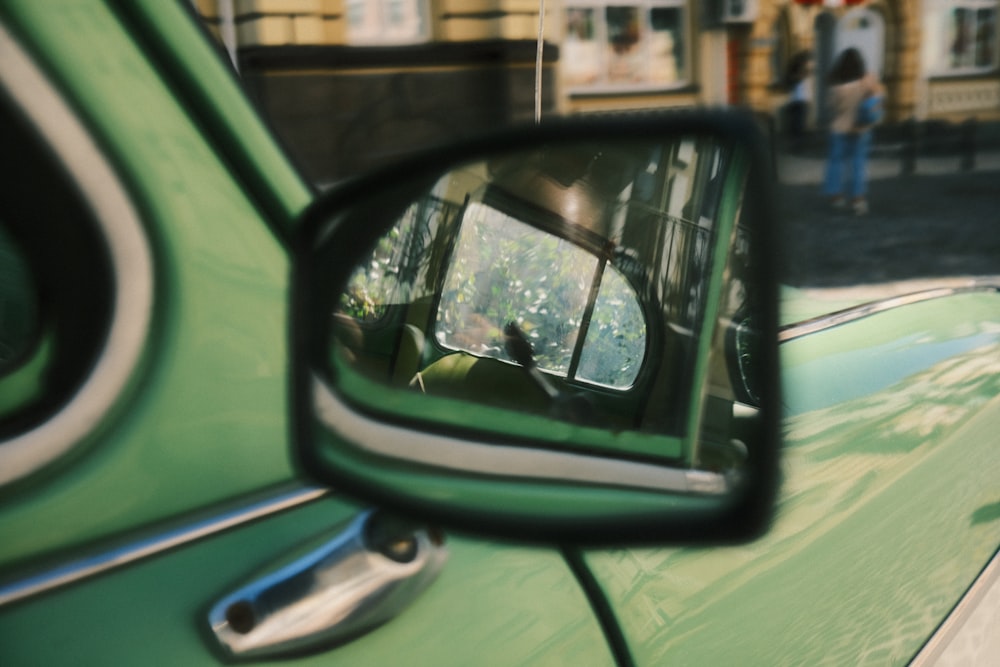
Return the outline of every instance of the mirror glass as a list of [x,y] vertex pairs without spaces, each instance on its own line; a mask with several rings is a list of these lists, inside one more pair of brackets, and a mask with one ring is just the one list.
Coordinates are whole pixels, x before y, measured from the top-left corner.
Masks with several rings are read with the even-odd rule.
[[[486,442],[495,441],[705,472],[707,492],[722,490],[746,459],[758,406],[754,367],[759,341],[754,325],[753,290],[749,282],[751,233],[743,208],[750,161],[742,148],[715,136],[693,133],[659,140],[575,140],[498,153],[445,170],[414,193],[357,208],[335,224],[374,229],[350,267],[336,267],[337,284],[322,305],[327,319],[318,372],[325,390],[360,411],[419,430],[445,432]],[[320,253],[321,261],[337,263],[341,255]],[[403,457],[408,445],[396,444]]]

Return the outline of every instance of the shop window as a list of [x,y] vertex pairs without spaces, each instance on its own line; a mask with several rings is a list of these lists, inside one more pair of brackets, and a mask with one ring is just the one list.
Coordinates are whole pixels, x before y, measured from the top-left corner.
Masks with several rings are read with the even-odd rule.
[[564,79],[570,92],[609,92],[674,88],[687,84],[690,79],[688,16],[687,2],[683,0],[634,0],[630,2],[593,2],[585,0],[574,0],[565,4],[565,36],[562,58]]
[[997,50],[998,40],[996,26],[999,3],[995,0],[929,0],[925,6],[925,22],[924,57],[927,71],[935,75],[966,74],[992,71],[997,68]]
[[395,45],[427,42],[430,36],[428,0],[347,0],[346,4],[349,42],[356,45]]

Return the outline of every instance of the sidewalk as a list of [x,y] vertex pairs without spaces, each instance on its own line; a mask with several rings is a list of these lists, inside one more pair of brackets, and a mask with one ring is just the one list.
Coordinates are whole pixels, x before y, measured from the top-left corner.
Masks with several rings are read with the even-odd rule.
[[[791,153],[783,150],[776,154],[778,180],[781,184],[821,184],[825,163],[825,154],[822,146],[812,146],[801,153]],[[902,147],[894,145],[881,144],[873,146],[869,163],[869,180],[873,180],[909,176],[903,173]],[[915,175],[935,175],[962,173],[962,158],[957,155],[945,155],[917,156]],[[992,148],[988,150],[981,150],[976,154],[973,172],[988,171],[1000,171],[1000,150]]]

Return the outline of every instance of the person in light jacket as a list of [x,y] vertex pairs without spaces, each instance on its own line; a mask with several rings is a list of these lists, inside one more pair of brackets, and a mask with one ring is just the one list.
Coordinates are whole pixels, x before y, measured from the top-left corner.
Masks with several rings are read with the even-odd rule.
[[867,162],[872,132],[872,125],[857,125],[857,111],[862,102],[870,96],[884,98],[884,88],[875,75],[867,72],[862,55],[856,48],[847,48],[839,54],[828,76],[828,80],[831,85],[829,100],[832,120],[830,128],[829,149],[824,180],[823,190],[836,208],[846,208],[849,199],[851,208],[858,216],[868,212],[867,193]]

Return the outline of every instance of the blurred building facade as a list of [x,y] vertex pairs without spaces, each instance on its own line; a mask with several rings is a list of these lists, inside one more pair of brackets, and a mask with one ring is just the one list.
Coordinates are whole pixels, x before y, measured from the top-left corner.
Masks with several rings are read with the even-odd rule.
[[957,123],[972,119],[983,121],[1000,121],[1000,66],[996,25],[1000,3],[996,0],[872,0],[844,2],[789,0],[761,0],[744,49],[746,72],[746,101],[755,108],[774,111],[782,103],[781,69],[799,50],[813,54],[814,124],[825,127],[825,75],[839,51],[850,46],[860,49],[870,70],[876,71],[887,87],[887,122],[936,120]]
[[191,0],[198,13],[228,51],[250,93],[312,179],[332,182],[420,147],[531,119],[537,110],[535,68],[539,28],[544,32],[540,105],[542,115],[676,108],[706,105],[741,105],[777,118],[788,97],[785,70],[799,52],[812,54],[812,127],[825,127],[826,72],[840,49],[856,46],[887,86],[887,123],[930,120],[958,123],[971,119],[1000,122],[1000,63],[996,25],[1000,0],[429,0]]

